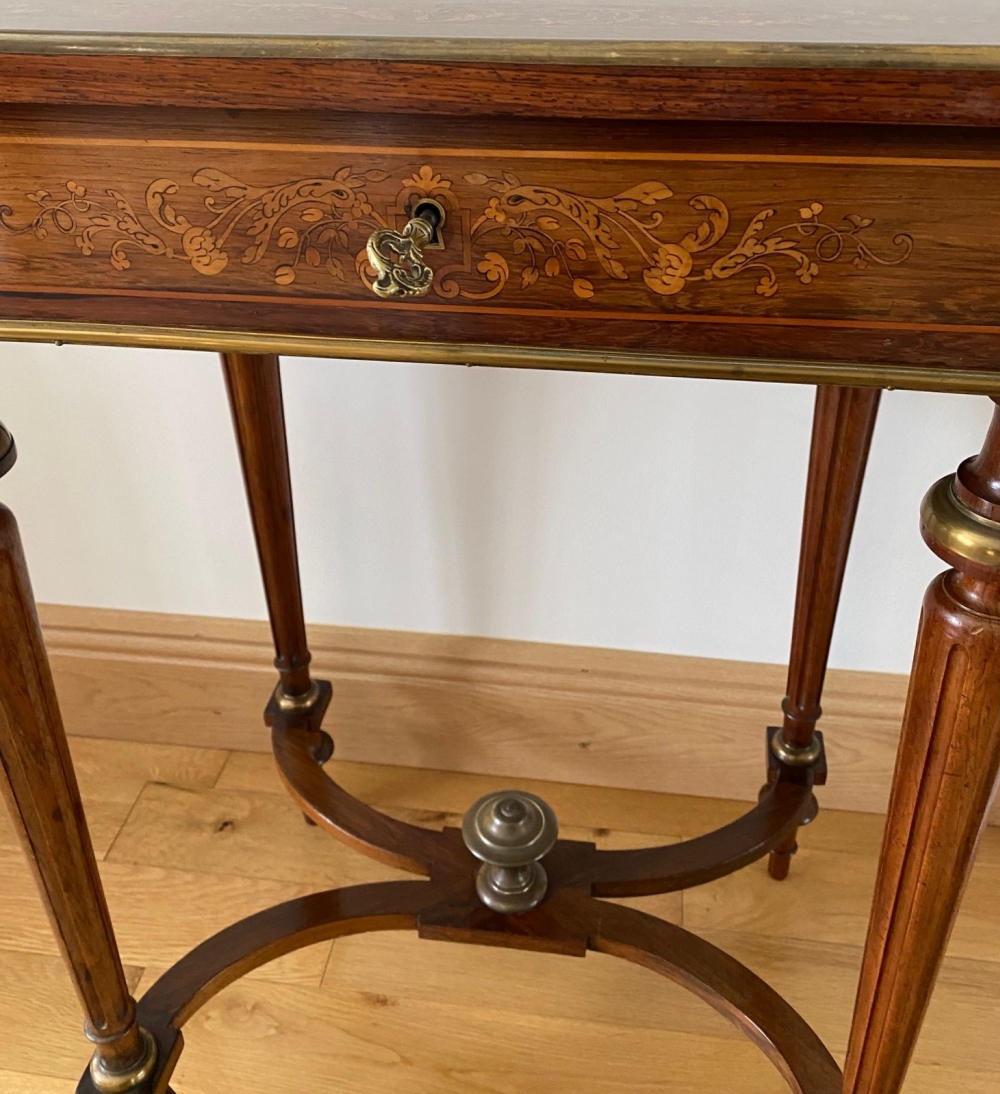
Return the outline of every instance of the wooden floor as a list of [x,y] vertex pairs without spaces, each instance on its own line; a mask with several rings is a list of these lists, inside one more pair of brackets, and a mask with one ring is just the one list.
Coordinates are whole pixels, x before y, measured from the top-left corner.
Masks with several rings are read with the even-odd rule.
[[[419,940],[408,934],[343,939],[288,956],[228,989],[188,1024],[186,1049],[173,1083],[178,1094],[664,1094],[768,1094],[785,1089],[762,1056],[705,1005],[651,973],[598,954],[583,959],[532,955]],[[397,876],[307,827],[280,787],[269,758],[255,754],[77,739],[73,749],[124,961],[138,993],[199,940],[246,913],[318,888]],[[842,1061],[880,835],[878,817],[826,810],[804,836],[789,882],[771,883],[762,864],[696,890],[633,902],[701,933],[758,971],[800,1009]],[[0,1086],[1,1094],[70,1094],[87,1057],[79,1010],[6,814],[0,816]],[[995,1094],[1000,1088],[1000,829],[987,832],[906,1089],[911,1094]],[[568,836],[594,838],[603,846],[630,846],[688,837],[731,818],[746,806],[720,801],[539,783],[523,785],[549,798]],[[385,767],[333,764],[345,786],[396,815],[431,826],[453,823],[468,804],[503,780]]]

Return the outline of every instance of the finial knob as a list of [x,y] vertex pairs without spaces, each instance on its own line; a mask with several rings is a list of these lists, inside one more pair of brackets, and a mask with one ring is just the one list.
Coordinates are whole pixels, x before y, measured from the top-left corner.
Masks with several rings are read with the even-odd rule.
[[468,810],[463,822],[463,838],[470,852],[483,862],[477,878],[477,893],[484,904],[496,911],[508,914],[529,911],[543,899],[548,885],[547,875],[538,860],[550,851],[558,837],[558,821],[551,807],[536,795],[520,791],[499,791],[481,798]]

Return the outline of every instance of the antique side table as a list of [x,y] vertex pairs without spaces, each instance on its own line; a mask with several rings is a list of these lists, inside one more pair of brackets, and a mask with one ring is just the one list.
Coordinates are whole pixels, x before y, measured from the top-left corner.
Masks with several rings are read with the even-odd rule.
[[[78,1094],[165,1093],[181,1049],[183,1024],[214,994],[255,967],[304,945],[352,933],[405,928],[425,937],[571,954],[610,953],[686,984],[754,1039],[799,1094],[898,1094],[1000,768],[1000,416],[980,452],[930,489],[921,512],[925,541],[951,568],[931,584],[924,607],[844,1076],[815,1033],[774,991],[732,958],[677,926],[600,898],[660,893],[700,884],[768,856],[773,877],[783,878],[826,771],[817,719],[832,626],[881,388],[1000,394],[1000,48],[714,44],[657,41],[657,4],[635,2],[629,41],[580,41],[576,25],[548,24],[564,41],[422,38],[436,26],[397,15],[398,38],[341,37],[312,9],[271,0],[255,11],[260,37],[220,37],[219,4],[160,6],[139,35],[101,33],[100,17],[38,2],[0,40],[0,338],[219,350],[222,354],[271,620],[279,679],[265,711],[283,781],[309,818],[358,849],[423,878],[320,892],[254,915],[201,944],[134,1003],[126,986],[74,778],[13,516],[0,509],[0,778],[83,1005],[94,1054]],[[348,795],[323,772],[334,744],[321,727],[332,687],[311,677],[301,603],[277,353],[785,381],[818,385],[784,723],[766,731],[766,785],[744,818],[689,843],[612,852],[558,837],[558,822],[544,801],[513,790],[472,804],[462,830],[430,831],[388,818]],[[13,439],[0,430],[0,474],[14,463]],[[979,8],[953,4],[955,25]]]

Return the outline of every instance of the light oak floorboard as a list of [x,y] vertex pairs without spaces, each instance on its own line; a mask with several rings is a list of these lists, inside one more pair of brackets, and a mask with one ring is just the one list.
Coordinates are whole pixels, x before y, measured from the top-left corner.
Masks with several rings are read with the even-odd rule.
[[76,1078],[60,1077],[23,1073],[0,1069],[0,1089],[6,1094],[74,1094]]
[[[846,851],[832,851],[809,846],[807,833],[795,858],[793,871],[788,880],[776,886],[762,871],[749,869],[684,893],[684,924],[694,931],[731,930],[767,935],[770,931],[779,937],[863,946],[876,870],[875,858]],[[1000,920],[996,900],[1000,889],[1000,866],[983,858],[977,863],[962,903],[962,911],[947,949],[950,956],[975,958],[981,961],[1000,962]]]
[[[297,806],[285,795],[246,790],[214,789],[197,793],[151,784],[143,790],[108,857],[108,863],[168,866],[212,874],[307,883],[314,888],[327,888],[373,881],[402,879],[413,875],[372,862],[316,827],[307,827]],[[593,841],[601,850],[674,842],[676,836],[561,825],[565,838]],[[460,827],[462,814],[439,810],[398,807],[390,811],[401,819],[431,828]],[[679,920],[681,912],[681,894],[665,894],[655,899],[656,914]]]
[[[150,781],[191,789],[207,789],[216,783],[228,755],[225,751],[178,746],[82,738],[70,738],[71,751],[91,836],[98,859],[104,857],[143,787]],[[0,848],[20,847],[20,840],[6,809],[0,809]]]
[[[403,808],[461,815],[478,796],[512,786],[542,794],[551,802],[562,824],[583,827],[610,827],[653,834],[674,833],[678,838],[741,815],[748,807],[746,803],[597,787],[533,779],[398,767],[392,765],[345,762],[334,759],[325,767],[331,777],[367,803],[384,810]],[[272,758],[251,752],[232,752],[217,782],[219,789],[243,789],[285,795]]]
[[[409,933],[384,933],[322,943],[263,967],[210,1002],[186,1027],[187,1046],[173,1083],[178,1094],[246,1094],[248,1086],[281,1094],[539,1094],[718,1094],[777,1094],[785,1089],[768,1062],[725,1021],[682,989],[646,970],[597,954],[580,959],[424,941]],[[304,823],[266,756],[189,748],[74,740],[83,794],[92,815],[106,806],[101,869],[130,981],[140,996],[164,969],[204,937],[251,912],[314,889],[404,875],[364,858]],[[696,890],[627,902],[682,923],[752,967],[797,1007],[841,1060],[846,1043],[881,829],[878,816],[825,810],[803,835],[790,880],[774,884],[760,864]],[[77,1005],[23,857],[0,832],[0,1091],[4,1094],[70,1094],[88,1055]],[[904,1094],[994,1094],[1000,1087],[1000,900],[1000,831],[987,832]],[[687,838],[741,814],[746,803],[518,780],[554,803],[566,835],[618,848]],[[330,773],[367,800],[405,819],[434,828],[456,823],[471,800],[511,779],[333,761]]]
[[[312,892],[313,886],[146,866],[106,863],[101,863],[101,874],[123,961],[141,967],[151,964],[169,966],[206,938],[237,920],[267,907]],[[43,955],[59,953],[35,887],[34,881],[21,852],[0,851],[0,877],[4,878],[0,898],[0,944],[2,948]],[[251,974],[257,978],[319,984],[327,956],[318,949],[290,954]]]
[[[87,1043],[82,1034],[82,1019],[78,1001],[60,956],[23,952],[3,946],[0,950],[0,1045],[0,1073],[9,1070],[63,1078],[78,1077],[89,1058]],[[142,970],[126,965],[126,979],[132,989],[138,984]]]
[[[358,1000],[329,991],[243,983],[230,987],[189,1024],[188,1052],[176,1074],[178,1094],[244,1094],[241,1076],[266,1073],[273,1092],[300,1094],[302,1089],[384,1094],[536,1094],[540,1091],[593,1094],[737,1089],[742,1094],[778,1094],[784,1086],[758,1051],[742,1040],[552,1015],[543,1019],[512,1007],[483,1007],[403,997],[387,1003],[376,997]],[[280,1047],[282,1057],[296,1061],[293,1069],[277,1066],[272,1054]]]
[[[90,796],[89,800],[85,797],[84,802],[90,834],[98,860],[103,859],[125,820],[133,802],[108,801]],[[20,850],[21,843],[16,827],[5,808],[0,808],[0,850]]]
[[[333,761],[326,768],[339,783],[373,806],[388,811],[406,809],[445,814],[461,814],[479,796],[511,785],[538,793],[553,805],[561,824],[599,830],[605,828],[652,836],[668,834],[675,839],[689,838],[711,830],[744,814],[751,806],[743,801],[579,785],[533,779],[516,780],[493,776]],[[819,819],[800,833],[802,847],[857,853],[870,859],[878,856],[885,819],[876,814],[824,808],[825,788],[816,788],[821,807]],[[285,792],[271,757],[249,752],[232,752],[219,778],[217,788],[254,790],[284,796]],[[1000,865],[1000,829],[986,828],[976,860]]]

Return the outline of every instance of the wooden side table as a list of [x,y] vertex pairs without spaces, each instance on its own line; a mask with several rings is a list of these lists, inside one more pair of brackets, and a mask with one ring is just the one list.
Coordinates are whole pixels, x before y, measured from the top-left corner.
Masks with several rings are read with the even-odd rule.
[[[332,890],[292,901],[239,922],[190,952],[135,1005],[126,987],[68,752],[13,515],[0,510],[0,762],[4,788],[83,1004],[94,1055],[78,1094],[165,1093],[189,1017],[225,985],[275,957],[321,940],[363,931],[414,929],[423,937],[570,954],[605,951],[679,981],[728,1016],[768,1054],[797,1094],[898,1094],[1000,770],[1000,416],[979,454],[930,489],[921,512],[925,541],[949,565],[925,598],[845,1076],[816,1035],[766,984],[726,954],[678,927],[601,898],[659,893],[704,883],[768,855],[772,877],[782,879],[827,772],[817,722],[832,628],[881,388],[999,393],[1000,50],[990,48],[784,47],[631,42],[627,43],[0,33],[0,339],[217,349],[222,355],[275,642],[278,682],[265,710],[280,773],[307,817],[360,850],[424,879]],[[471,805],[462,830],[429,831],[385,817],[344,792],[322,769],[334,746],[321,727],[332,687],[311,677],[302,610],[277,353],[808,382],[818,385],[784,723],[765,732],[766,781],[758,804],[740,820],[688,843],[617,852],[558,838],[558,822],[545,802],[514,790]],[[0,475],[14,463],[13,440],[0,431]]]

